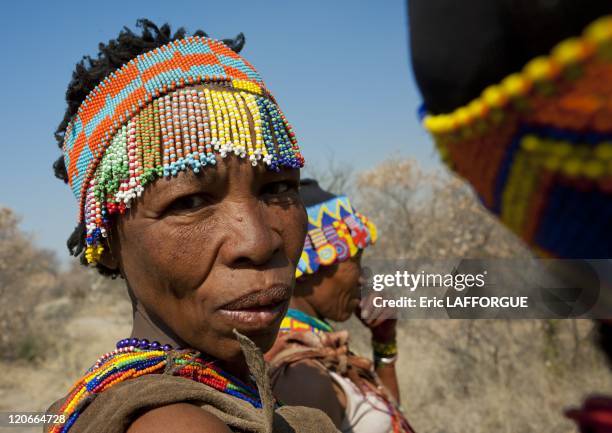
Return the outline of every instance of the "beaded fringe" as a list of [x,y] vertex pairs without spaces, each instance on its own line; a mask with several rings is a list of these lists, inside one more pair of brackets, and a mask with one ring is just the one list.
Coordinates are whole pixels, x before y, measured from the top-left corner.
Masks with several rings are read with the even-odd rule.
[[117,131],[100,162],[86,192],[84,213],[86,226],[86,258],[89,263],[97,262],[104,249],[103,240],[108,234],[109,217],[116,213],[124,213],[134,199],[141,196],[145,186],[158,177],[170,177],[188,169],[198,173],[203,167],[217,164],[217,155],[224,159],[230,155],[248,159],[253,166],[261,163],[271,170],[278,171],[281,167],[298,168],[303,167],[303,160],[291,127],[275,103],[266,97],[256,93],[258,89],[250,83],[233,80],[233,89],[191,88],[178,90],[154,100]]

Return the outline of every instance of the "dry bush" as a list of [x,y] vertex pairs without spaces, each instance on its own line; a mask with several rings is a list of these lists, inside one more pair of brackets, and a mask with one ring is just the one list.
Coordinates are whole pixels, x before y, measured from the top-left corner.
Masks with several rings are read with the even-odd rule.
[[484,209],[465,182],[448,172],[440,170],[424,171],[414,160],[402,158],[391,158],[370,170],[360,174],[357,181],[358,189],[357,200],[361,211],[375,221],[382,234],[379,244],[376,248],[376,255],[395,258],[429,258],[433,259],[454,258],[524,257],[530,254],[521,242]]
[[117,296],[123,296],[120,284],[97,274],[94,270],[85,268],[73,261],[68,270],[62,271],[54,253],[36,246],[30,237],[19,229],[19,218],[9,208],[0,208],[0,300],[0,359],[33,361],[42,359],[49,350],[64,321],[86,302],[102,293]]
[[313,165],[307,164],[301,175],[301,179],[309,178],[313,178],[318,181],[319,185],[324,189],[338,195],[343,194],[352,197],[354,190],[353,183],[354,173],[353,168],[345,164],[338,163],[333,153],[331,151],[326,159],[325,165]]
[[52,290],[56,287],[58,278],[56,271],[58,265],[53,254],[48,251],[39,249],[34,246],[31,239],[22,233],[18,227],[19,220],[11,210],[6,208],[0,208],[0,300],[0,353],[2,358],[9,359],[23,358],[31,360],[35,358],[46,342],[43,333],[38,331],[38,324],[32,321],[35,308],[47,291]]

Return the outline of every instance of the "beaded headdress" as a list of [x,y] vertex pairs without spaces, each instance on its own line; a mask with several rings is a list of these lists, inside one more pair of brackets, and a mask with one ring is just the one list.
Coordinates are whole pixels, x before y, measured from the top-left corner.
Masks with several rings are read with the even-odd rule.
[[612,256],[612,134],[612,15],[597,20],[586,29],[581,37],[568,39],[557,45],[549,56],[535,58],[526,65],[522,72],[509,75],[500,83],[486,88],[478,98],[448,114],[426,115],[423,121],[425,128],[431,132],[443,160],[454,170],[472,184],[485,206],[499,217],[501,221],[544,255],[569,258],[603,258]]
[[[317,272],[320,266],[328,266],[347,260],[376,241],[377,237],[376,226],[368,219],[353,208],[348,197],[344,196],[335,196],[322,190],[315,181],[309,179],[302,181],[301,193],[305,203],[308,216],[308,227],[304,247],[296,271],[296,278]],[[314,197],[325,197],[324,201],[308,205],[309,201],[305,195],[312,194],[314,191]]]
[[88,95],[67,127],[63,148],[69,183],[79,203],[79,219],[86,227],[86,259],[94,264],[100,257],[112,214],[125,212],[135,198],[140,196],[145,186],[158,177],[174,176],[188,168],[197,173],[207,165],[215,165],[218,157],[224,158],[231,154],[248,159],[252,165],[263,164],[270,170],[302,167],[304,162],[291,127],[254,67],[222,42],[201,36],[192,36],[171,43],[138,56],[110,75]]

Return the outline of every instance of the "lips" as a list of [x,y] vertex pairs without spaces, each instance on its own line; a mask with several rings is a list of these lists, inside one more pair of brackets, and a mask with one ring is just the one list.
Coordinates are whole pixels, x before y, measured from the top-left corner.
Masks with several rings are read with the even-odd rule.
[[240,297],[226,304],[219,308],[219,312],[232,322],[232,326],[244,330],[254,330],[268,327],[272,325],[284,315],[291,295],[291,289],[285,285],[274,285],[268,288],[254,291]]

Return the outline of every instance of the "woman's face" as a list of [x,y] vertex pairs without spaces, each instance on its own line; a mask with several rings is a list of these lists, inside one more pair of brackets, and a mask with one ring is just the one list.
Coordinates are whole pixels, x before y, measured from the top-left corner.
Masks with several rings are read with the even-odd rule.
[[363,283],[361,261],[362,252],[360,251],[357,255],[341,263],[322,268],[317,272],[320,276],[313,275],[317,280],[309,297],[308,301],[312,305],[319,315],[325,318],[340,322],[348,320],[351,316],[359,304],[360,300],[361,290]]
[[150,316],[163,322],[186,344],[222,360],[237,360],[241,352],[232,330],[236,329],[249,337],[264,351],[269,350],[274,341],[293,289],[295,268],[301,252],[306,232],[306,213],[298,195],[299,169],[286,169],[276,173],[259,166],[253,168],[249,162],[230,156],[196,174],[186,171],[171,179],[159,179],[149,186],[129,212],[118,220],[111,243],[112,255],[133,292]]

